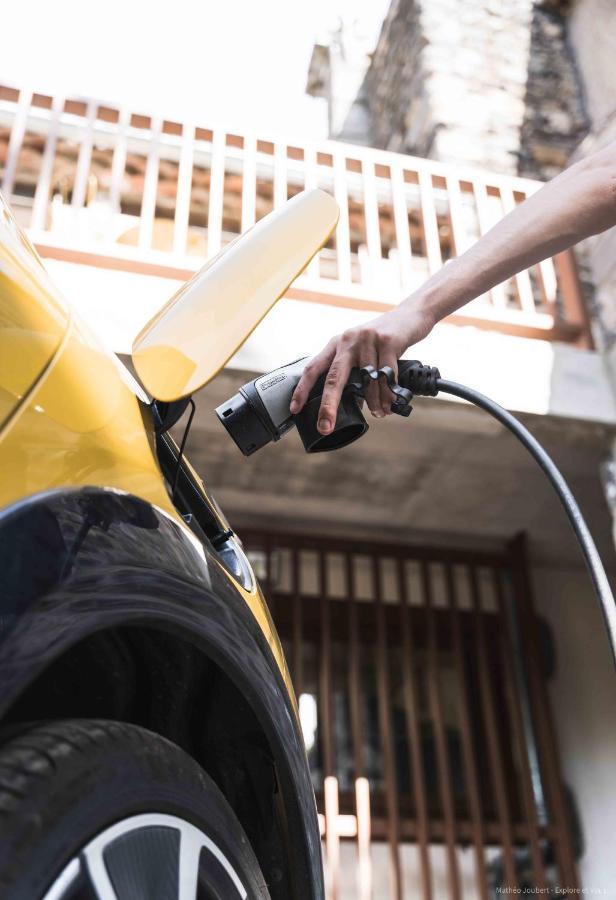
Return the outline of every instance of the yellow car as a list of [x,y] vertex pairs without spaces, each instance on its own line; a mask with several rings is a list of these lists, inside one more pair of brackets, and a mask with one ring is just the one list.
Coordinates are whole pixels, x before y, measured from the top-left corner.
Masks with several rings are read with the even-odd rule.
[[326,193],[310,190],[260,222],[208,264],[145,327],[133,345],[133,374],[91,336],[51,283],[37,255],[0,197],[0,860],[1,900],[203,900],[207,898],[322,898],[323,892],[319,832],[312,788],[293,693],[277,635],[240,542],[167,430],[191,403],[191,395],[216,374],[334,229],[338,207]]

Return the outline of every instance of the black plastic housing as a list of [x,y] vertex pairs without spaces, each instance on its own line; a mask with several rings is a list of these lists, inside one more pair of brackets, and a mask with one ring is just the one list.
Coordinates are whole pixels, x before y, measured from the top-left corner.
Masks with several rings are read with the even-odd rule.
[[240,450],[245,456],[249,456],[268,443],[273,439],[273,435],[265,426],[251,404],[241,390],[223,404],[216,408],[216,414],[223,425]]
[[309,399],[302,410],[295,418],[297,428],[305,449],[309,453],[324,452],[338,449],[346,446],[359,438],[367,431],[369,426],[365,420],[354,395],[346,391],[342,395],[333,432],[327,435],[322,435],[317,429],[318,414],[321,401],[321,393]]

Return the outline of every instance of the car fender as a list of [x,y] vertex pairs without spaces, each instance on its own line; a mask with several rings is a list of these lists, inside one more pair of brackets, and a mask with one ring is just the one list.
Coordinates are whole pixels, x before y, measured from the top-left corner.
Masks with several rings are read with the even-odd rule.
[[0,680],[0,716],[4,715],[29,684],[69,647],[95,632],[121,625],[146,625],[174,632],[198,646],[236,685],[257,717],[271,748],[284,806],[289,839],[290,865],[297,897],[322,898],[323,892],[319,833],[313,792],[300,728],[290,697],[263,632],[233,581],[215,557],[214,551],[203,544],[186,528],[159,509],[130,494],[98,488],[50,490],[0,511]]

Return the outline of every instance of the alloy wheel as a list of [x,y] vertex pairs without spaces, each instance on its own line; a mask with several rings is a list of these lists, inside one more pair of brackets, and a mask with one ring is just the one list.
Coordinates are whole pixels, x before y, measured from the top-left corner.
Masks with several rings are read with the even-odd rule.
[[88,843],[65,867],[44,896],[43,900],[219,900],[246,900],[247,892],[239,876],[221,849],[202,831],[185,820],[171,815],[149,813],[129,817],[107,828]]

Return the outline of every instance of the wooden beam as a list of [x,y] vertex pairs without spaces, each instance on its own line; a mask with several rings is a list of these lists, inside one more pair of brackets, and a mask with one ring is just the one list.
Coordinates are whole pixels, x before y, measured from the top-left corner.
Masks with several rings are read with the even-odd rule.
[[421,895],[424,900],[432,900],[432,882],[429,845],[430,837],[429,828],[430,824],[419,712],[419,688],[415,671],[416,648],[410,619],[405,564],[404,559],[397,559],[396,563],[401,620],[403,691],[404,697],[406,734],[409,753],[410,781],[417,825],[417,836],[421,875]]

